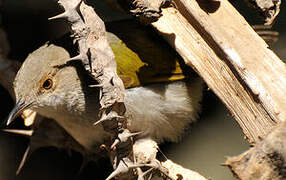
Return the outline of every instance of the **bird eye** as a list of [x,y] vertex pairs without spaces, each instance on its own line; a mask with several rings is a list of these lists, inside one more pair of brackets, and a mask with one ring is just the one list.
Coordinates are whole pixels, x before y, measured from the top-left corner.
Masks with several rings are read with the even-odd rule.
[[42,87],[47,90],[51,88],[53,84],[53,81],[50,79],[46,79],[43,84]]

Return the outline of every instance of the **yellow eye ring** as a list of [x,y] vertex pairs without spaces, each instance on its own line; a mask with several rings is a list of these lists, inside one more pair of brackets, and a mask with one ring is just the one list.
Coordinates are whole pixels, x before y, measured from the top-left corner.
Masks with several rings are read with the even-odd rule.
[[52,79],[48,78],[50,79],[46,79],[42,85],[42,87],[47,90],[48,90],[53,86],[53,82]]

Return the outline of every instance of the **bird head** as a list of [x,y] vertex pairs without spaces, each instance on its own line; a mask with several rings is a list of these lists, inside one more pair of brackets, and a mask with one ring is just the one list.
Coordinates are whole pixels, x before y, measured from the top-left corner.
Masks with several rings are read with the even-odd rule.
[[16,105],[10,114],[6,125],[10,124],[24,109],[31,108],[40,114],[53,119],[61,118],[60,116],[72,115],[75,111],[84,111],[86,106],[86,99],[85,94],[87,87],[84,81],[80,80],[85,76],[88,76],[80,61],[78,60],[74,60],[70,61],[69,53],[63,48],[53,45],[48,45],[46,44],[29,55],[18,72],[14,81],[14,88],[16,99]]

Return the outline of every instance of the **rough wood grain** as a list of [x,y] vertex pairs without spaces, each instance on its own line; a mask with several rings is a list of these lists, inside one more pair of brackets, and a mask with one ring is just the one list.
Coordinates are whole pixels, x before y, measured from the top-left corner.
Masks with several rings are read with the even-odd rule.
[[180,5],[178,6],[184,5],[185,9],[189,16],[190,21],[192,16],[195,20],[192,24],[196,24],[202,28],[205,32],[205,35],[209,37],[208,42],[212,42],[219,53],[223,54],[226,57],[230,67],[233,68],[233,72],[238,74],[239,78],[244,81],[246,87],[257,101],[262,104],[272,119],[276,122],[284,121],[286,116],[286,98],[284,94],[286,87],[286,71],[285,64],[270,50],[268,45],[255,33],[251,27],[245,20],[227,0],[223,0],[217,5],[216,9],[207,10],[201,7],[205,6],[197,3],[199,2],[184,0],[179,0]]
[[[260,56],[265,57],[264,59],[273,60],[282,67],[277,68],[285,72],[283,63],[268,49],[265,43],[239,15],[238,19],[229,14],[227,15],[235,18],[231,21],[239,21],[238,28],[233,25],[214,24],[224,17],[223,13],[227,13],[227,9],[221,9],[220,16],[212,17],[199,7],[196,1],[183,2],[186,5],[192,4],[195,12],[198,16],[191,18],[185,9],[180,9],[180,12],[174,8],[167,8],[162,11],[163,16],[156,22],[152,24],[158,31],[177,51],[182,56],[186,63],[194,68],[223,102],[237,121],[250,142],[254,142],[267,134],[276,123],[282,120],[282,113],[278,119],[272,107],[271,99],[263,102],[260,99],[272,97],[273,93],[269,90],[271,85],[265,90],[267,83],[263,85],[259,84],[267,79],[277,78],[278,73],[270,66],[269,68],[269,62],[263,62],[259,61]],[[257,40],[256,44],[252,44],[247,40],[244,44],[238,43],[233,45],[235,36],[238,37],[245,36]],[[248,67],[261,66],[269,70],[262,70],[260,75],[255,74],[256,70],[248,71]],[[237,65],[241,65],[244,73],[242,77],[239,77],[232,64]],[[233,31],[239,29],[249,30],[243,34]],[[257,43],[261,46],[261,54],[253,52],[258,51]],[[245,90],[252,88],[256,91],[253,93]],[[245,44],[251,44],[252,50],[249,47],[245,48]],[[214,32],[210,34],[206,32],[207,28]],[[229,36],[227,32],[215,32],[220,30],[229,31]],[[247,61],[247,64],[242,64],[242,60]],[[202,20],[204,27],[200,26]],[[232,18],[226,18],[229,22]],[[185,14],[186,18],[180,14]],[[221,51],[224,47],[225,52]],[[217,39],[219,43],[213,40]],[[249,59],[246,54],[249,53]],[[227,2],[221,1],[222,4]],[[232,11],[237,11],[233,8]],[[256,93],[257,97],[253,96]],[[250,87],[246,86],[248,83]]]

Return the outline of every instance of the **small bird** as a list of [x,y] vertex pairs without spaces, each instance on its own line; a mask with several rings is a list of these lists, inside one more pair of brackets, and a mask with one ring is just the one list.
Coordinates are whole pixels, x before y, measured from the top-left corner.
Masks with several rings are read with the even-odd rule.
[[[96,126],[92,125],[99,120],[98,115],[100,107],[99,102],[99,98],[100,92],[99,88],[91,86],[97,83],[84,68],[80,60],[71,60],[69,53],[64,48],[51,44],[46,44],[41,47],[29,55],[18,72],[14,82],[14,88],[16,99],[16,105],[8,117],[7,125],[11,123],[23,110],[29,108],[37,112],[43,116],[53,119],[62,127],[81,145],[88,150],[92,151],[95,148],[99,147],[111,135],[106,132],[100,124]],[[134,49],[128,48],[132,45],[125,43],[112,33],[108,33],[109,38],[109,42],[115,55],[118,66],[118,73],[124,82],[126,89],[125,105],[127,109],[125,115],[127,119],[128,129],[132,132],[141,132],[139,137],[144,138],[148,137],[160,142],[164,140],[173,141],[177,141],[189,124],[197,118],[200,107],[200,103],[202,96],[202,83],[200,79],[196,77],[190,77],[186,81],[177,63],[164,66],[169,61],[164,62],[160,64],[160,57],[151,61],[142,59]],[[153,51],[156,56],[169,57],[174,57],[168,51],[161,55],[153,49],[152,44],[146,43],[146,49]]]

